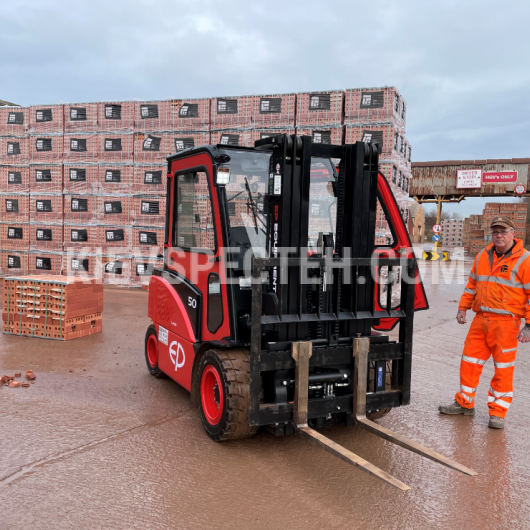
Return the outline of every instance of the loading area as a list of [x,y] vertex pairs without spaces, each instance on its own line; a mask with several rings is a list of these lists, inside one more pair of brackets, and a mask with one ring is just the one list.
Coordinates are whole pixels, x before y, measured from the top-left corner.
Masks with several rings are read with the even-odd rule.
[[[168,379],[155,379],[146,372],[143,345],[147,324],[147,292],[106,288],[104,294],[106,324],[102,333],[75,340],[75,348],[67,343],[0,335],[0,365],[5,373],[32,371],[38,376],[30,388],[1,388],[0,504],[2,526],[11,527],[23,523],[33,528],[110,528],[114,529],[177,528],[273,528],[288,525],[293,528],[524,528],[530,514],[529,488],[528,437],[530,385],[526,377],[530,362],[521,347],[514,379],[515,397],[505,431],[488,430],[487,383],[494,370],[488,362],[477,395],[477,414],[474,418],[439,416],[437,406],[452,399],[458,384],[458,369],[464,339],[469,325],[457,326],[455,319],[457,304],[472,263],[466,260],[461,271],[457,262],[424,262],[422,274],[432,310],[417,313],[415,321],[410,406],[397,408],[377,422],[479,472],[471,478],[392,444],[358,427],[329,426],[319,432],[412,487],[404,493],[323,451],[298,436],[275,437],[261,429],[253,439],[214,445],[205,433],[189,393]],[[467,493],[474,491],[472,503]]]

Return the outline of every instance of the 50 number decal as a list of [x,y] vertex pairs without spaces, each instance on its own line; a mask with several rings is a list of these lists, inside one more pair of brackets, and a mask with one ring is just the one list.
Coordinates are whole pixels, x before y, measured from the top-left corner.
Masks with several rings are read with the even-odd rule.
[[188,298],[188,306],[189,306],[195,309],[197,306],[197,300],[190,296]]

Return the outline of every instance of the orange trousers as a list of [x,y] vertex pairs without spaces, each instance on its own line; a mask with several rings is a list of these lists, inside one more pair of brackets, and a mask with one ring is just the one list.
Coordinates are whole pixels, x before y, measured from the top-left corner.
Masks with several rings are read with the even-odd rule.
[[520,328],[521,320],[516,318],[510,318],[506,320],[492,319],[479,312],[473,320],[466,338],[460,368],[460,390],[455,397],[456,401],[464,408],[474,408],[476,391],[484,365],[491,355],[494,358],[495,374],[491,381],[488,396],[489,414],[504,418],[511,404],[513,397],[513,381],[514,367],[518,344],[516,337]]

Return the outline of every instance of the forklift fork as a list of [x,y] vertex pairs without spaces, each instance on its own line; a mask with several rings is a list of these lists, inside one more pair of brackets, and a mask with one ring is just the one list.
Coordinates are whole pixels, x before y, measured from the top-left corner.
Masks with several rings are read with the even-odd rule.
[[[292,342],[292,355],[296,364],[295,376],[294,421],[298,433],[303,437],[339,458],[384,481],[403,491],[409,490],[410,487],[372,464],[309,427],[307,422],[308,414],[309,360],[312,354],[312,342]],[[477,475],[476,472],[410,439],[383,427],[367,419],[366,414],[366,390],[369,338],[353,338],[353,355],[355,359],[354,390],[354,417],[359,426],[387,440],[444,465],[471,476]]]

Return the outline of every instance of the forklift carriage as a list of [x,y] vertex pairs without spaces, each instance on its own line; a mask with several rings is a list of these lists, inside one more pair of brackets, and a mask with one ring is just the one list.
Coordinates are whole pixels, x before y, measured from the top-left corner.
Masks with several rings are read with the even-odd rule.
[[[429,308],[405,225],[389,185],[378,169],[378,145],[361,143],[337,146],[312,143],[311,137],[280,135],[256,141],[254,149],[225,145],[192,147],[168,158],[167,205],[163,269],[154,269],[149,288],[149,316],[153,322],[146,333],[145,350],[148,371],[156,377],[168,376],[187,389],[198,404],[203,426],[213,441],[247,438],[263,426],[276,435],[298,433],[344,460],[403,490],[409,487],[315,431],[329,421],[356,424],[394,443],[470,475],[473,471],[371,421],[410,401],[413,320],[414,311]],[[390,331],[399,324],[395,341],[381,331]]]

